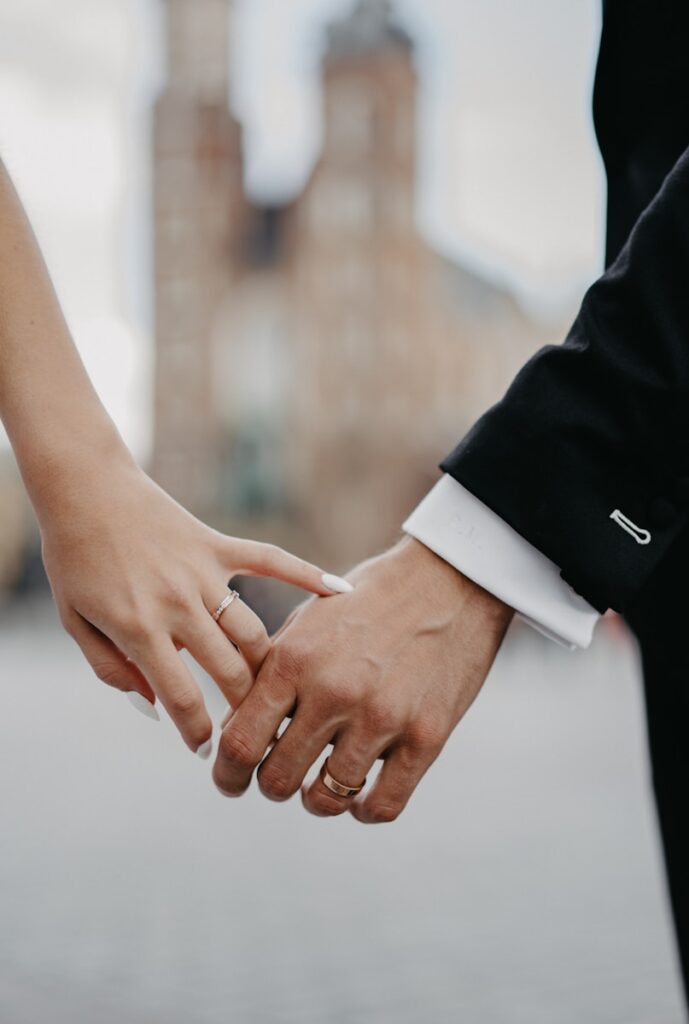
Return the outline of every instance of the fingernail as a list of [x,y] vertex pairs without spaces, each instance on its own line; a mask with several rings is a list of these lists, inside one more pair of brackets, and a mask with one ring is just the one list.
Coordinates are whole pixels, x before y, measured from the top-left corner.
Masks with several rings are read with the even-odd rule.
[[203,760],[208,760],[211,754],[212,750],[212,741],[213,740],[209,739],[200,745],[196,752],[197,756]]
[[155,721],[160,721],[160,717],[155,705],[142,695],[136,691],[129,691],[126,695],[132,706],[143,715]]
[[354,589],[352,584],[346,580],[338,576],[328,573],[324,573],[321,578],[323,585],[334,593],[351,593]]

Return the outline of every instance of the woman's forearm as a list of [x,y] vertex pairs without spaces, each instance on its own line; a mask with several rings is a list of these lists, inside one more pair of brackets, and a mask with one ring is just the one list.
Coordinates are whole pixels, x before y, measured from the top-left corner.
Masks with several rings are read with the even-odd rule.
[[202,524],[157,487],[133,461],[91,384],[72,341],[34,235],[7,173],[0,161],[0,412],[39,520],[44,561],[61,621],[80,647],[99,678],[118,689],[137,695],[150,716],[150,705],[159,696],[190,748],[204,757],[209,755],[212,726],[201,692],[177,651],[184,647],[218,684],[230,704],[236,707],[247,693],[272,645],[262,623],[234,592],[228,595],[228,581],[237,574],[272,575],[325,597],[349,586],[322,574],[320,569],[270,545],[224,536]]
[[57,488],[69,483],[72,468],[85,467],[93,458],[128,457],[125,447],[93,388],[72,340],[34,234],[4,165],[0,162],[0,414],[15,452],[26,486],[40,516],[42,507]]

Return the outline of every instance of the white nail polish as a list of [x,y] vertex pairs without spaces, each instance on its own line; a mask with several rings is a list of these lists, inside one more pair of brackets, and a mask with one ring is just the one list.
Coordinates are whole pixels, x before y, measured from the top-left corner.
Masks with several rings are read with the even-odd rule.
[[324,573],[321,578],[323,585],[334,593],[351,593],[354,589],[352,584],[346,580],[338,576],[328,573]]
[[159,714],[154,704],[153,704],[141,694],[135,691],[129,691],[126,695],[132,706],[143,715],[155,721],[160,721]]
[[208,739],[198,748],[196,752],[198,757],[204,760],[208,760],[211,754],[212,750],[212,740]]

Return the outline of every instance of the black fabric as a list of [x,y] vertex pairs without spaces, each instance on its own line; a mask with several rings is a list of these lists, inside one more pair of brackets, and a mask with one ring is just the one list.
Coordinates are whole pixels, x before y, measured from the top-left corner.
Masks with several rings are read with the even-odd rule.
[[687,799],[689,792],[689,651],[684,641],[687,597],[684,576],[689,563],[689,529],[684,531],[673,549],[673,557],[665,560],[651,578],[636,602],[628,610],[628,620],[639,638],[642,655],[646,702],[648,735],[653,775],[653,783],[665,856],[669,889],[678,943],[678,951],[686,995],[689,1001],[689,817],[687,813]]
[[[608,178],[608,270],[588,291],[565,344],[542,349],[520,372],[503,400],[484,415],[441,466],[559,566],[565,579],[597,607],[624,610],[661,562],[689,518],[689,500],[678,483],[689,476],[689,3],[610,0],[604,6],[604,23],[594,93],[595,123]],[[651,536],[650,544],[639,544],[610,517],[616,509]]]
[[[441,466],[560,566],[564,578],[601,610],[610,606],[624,611],[640,641],[644,669],[649,739],[655,790],[685,989],[689,989],[689,653],[685,650],[686,580],[689,574],[689,2],[609,0],[603,4],[603,29],[594,92],[594,118],[608,181],[606,273],[588,292],[565,344],[540,351],[518,375],[504,399],[484,416]],[[639,544],[609,516],[617,509],[652,536],[649,544]]]

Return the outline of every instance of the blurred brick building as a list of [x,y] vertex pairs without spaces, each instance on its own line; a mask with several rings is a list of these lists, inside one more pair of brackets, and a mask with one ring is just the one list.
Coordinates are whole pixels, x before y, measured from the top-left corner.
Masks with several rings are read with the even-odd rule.
[[435,477],[437,461],[484,408],[495,399],[526,356],[551,337],[525,315],[509,293],[433,250],[420,234],[414,217],[417,173],[416,77],[413,44],[385,0],[359,0],[345,19],[329,27],[323,61],[324,142],[321,156],[301,194],[283,208],[256,207],[243,191],[242,127],[233,119],[229,102],[230,0],[167,0],[168,83],[156,106],[154,147],[156,334],[154,476],[189,508],[227,527],[294,543],[305,553],[345,564],[394,538],[404,514]]

